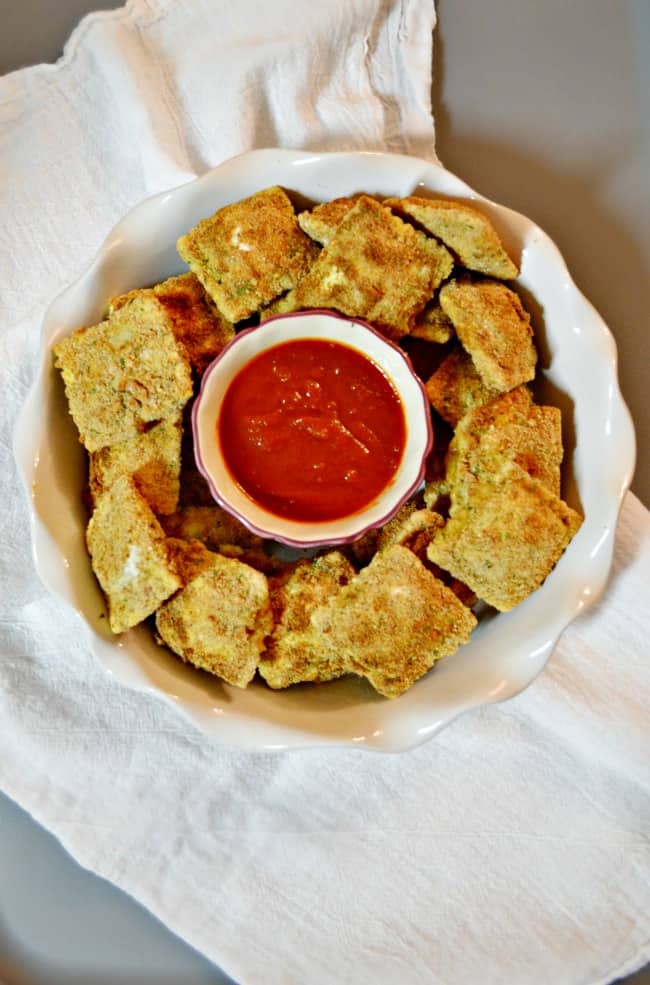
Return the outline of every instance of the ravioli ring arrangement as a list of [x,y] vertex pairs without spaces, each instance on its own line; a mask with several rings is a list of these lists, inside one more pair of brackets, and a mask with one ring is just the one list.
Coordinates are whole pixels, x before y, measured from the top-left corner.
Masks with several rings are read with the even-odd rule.
[[[301,682],[325,682],[350,673],[365,677],[382,696],[395,697],[468,640],[477,620],[473,610],[479,600],[503,612],[514,607],[543,584],[583,520],[561,497],[560,471],[563,454],[560,411],[534,402],[530,387],[538,360],[529,316],[511,285],[519,273],[486,215],[463,203],[419,197],[377,199],[365,194],[334,200],[297,214],[287,193],[275,186],[221,209],[181,237],[177,247],[190,272],[110,300],[102,323],[75,331],[55,346],[54,359],[64,381],[70,412],[89,457],[87,545],[94,572],[106,599],[109,627],[116,635],[146,621],[160,643],[190,664],[243,688],[258,674],[273,689]],[[188,410],[205,368],[238,331],[276,314],[325,308],[366,321],[410,353],[427,386],[436,440],[427,468],[427,483],[389,522],[349,545],[289,561],[216,504],[194,463]]]

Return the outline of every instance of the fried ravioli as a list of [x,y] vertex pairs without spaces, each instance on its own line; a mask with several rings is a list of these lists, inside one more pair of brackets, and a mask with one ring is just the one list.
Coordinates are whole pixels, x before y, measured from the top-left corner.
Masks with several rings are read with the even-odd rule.
[[168,535],[187,540],[193,539],[200,540],[211,550],[218,551],[225,545],[230,545],[248,548],[261,546],[263,542],[259,536],[253,534],[238,520],[231,514],[214,503],[210,506],[183,507],[177,512],[164,518],[162,522]]
[[152,296],[142,295],[113,313],[105,322],[78,330],[61,341],[54,349],[55,364],[62,373],[70,411],[84,445],[91,452],[133,437],[145,431],[152,422],[176,416],[192,395],[192,383],[189,362],[168,324],[161,324],[158,304]]
[[122,475],[132,475],[138,489],[156,515],[171,514],[177,509],[179,494],[180,455],[181,443],[181,417],[161,421],[142,434],[91,453],[89,464],[89,482],[93,503]]
[[425,388],[431,404],[444,420],[454,428],[463,416],[471,410],[488,402],[498,395],[498,391],[486,385],[479,375],[470,357],[461,347],[454,350],[446,357],[426,383]]
[[538,479],[556,496],[560,495],[560,469],[563,456],[560,412],[558,408],[533,404],[528,387],[522,386],[467,414],[459,423],[447,454],[447,477],[452,499],[452,515],[471,493],[472,485],[484,475],[498,473],[505,461],[513,461],[532,476]]
[[431,574],[409,549],[396,545],[376,554],[370,564],[336,594],[329,602],[315,610],[311,618],[312,630],[320,634],[323,646],[331,653],[337,654],[348,670],[365,677],[379,693],[387,697],[397,697],[431,668],[436,661],[452,653],[467,640],[476,622],[474,615],[458,599],[455,594]]
[[396,339],[408,333],[418,315],[432,296],[434,291],[451,272],[453,261],[446,249],[391,214],[389,210],[367,196],[361,196],[345,216],[309,271],[285,300],[285,310],[299,310],[307,308],[332,308],[348,316],[363,318],[371,322],[388,337]]
[[[355,674],[364,677],[383,697],[396,697],[467,641],[477,621],[471,607],[480,599],[503,612],[514,607],[543,584],[583,521],[560,497],[562,449],[560,410],[535,404],[526,384],[534,378],[537,356],[530,319],[517,294],[503,283],[519,274],[488,218],[471,205],[414,196],[380,200],[364,193],[337,198],[296,215],[287,193],[275,186],[218,210],[177,241],[191,272],[112,298],[104,322],[75,332],[54,348],[55,365],[61,371],[72,417],[90,456],[90,496],[94,510],[85,535],[92,566],[107,601],[110,630],[118,634],[155,615],[157,639],[185,662],[244,688],[257,672],[273,690]],[[217,505],[195,462],[190,414],[192,386],[239,329],[290,312],[326,308],[366,321],[403,347],[429,396],[435,443],[426,463],[425,485],[383,525],[339,549],[291,561],[281,546],[252,534],[244,524]]]
[[314,240],[323,245],[327,244],[344,218],[362,196],[358,194],[348,197],[341,197],[318,205],[308,211],[303,212],[298,215],[298,222],[301,228]]
[[177,242],[178,252],[198,278],[225,318],[233,322],[249,317],[285,291],[292,289],[306,272],[318,252],[318,248],[298,225],[292,204],[284,191],[278,187],[271,187],[248,198],[225,207],[202,221]]
[[370,531],[352,545],[354,556],[362,564],[368,563],[376,552],[395,545],[402,545],[407,547],[421,559],[435,531],[444,525],[442,517],[428,509],[422,508],[418,499],[414,497],[406,502],[398,511],[392,519],[379,529]]
[[275,574],[284,569],[286,562],[266,551],[263,539],[249,531],[240,521],[212,501],[212,505],[184,506],[170,516],[161,517],[161,522],[168,536],[191,540],[195,539],[206,545],[210,550],[241,561],[268,575]]
[[355,569],[339,551],[333,551],[310,560],[299,561],[284,574],[270,581],[271,603],[275,620],[275,629],[267,643],[267,649],[259,665],[259,673],[273,689],[283,688],[295,683],[333,680],[346,672],[343,663],[337,654],[321,644],[319,638],[310,631],[310,618],[315,609],[324,604],[355,576]]
[[452,322],[442,309],[437,298],[427,304],[423,310],[417,317],[409,335],[434,343],[443,344],[449,341],[454,335],[454,330]]
[[507,611],[526,598],[541,585],[550,573],[582,522],[582,518],[538,480],[533,478],[513,462],[506,462],[497,474],[489,474],[477,480],[465,502],[450,518],[445,526],[434,538],[427,550],[428,558],[468,586],[482,599],[500,611]]
[[445,285],[440,292],[441,306],[452,322],[461,344],[469,354],[484,385],[499,392],[505,392],[534,378],[537,358],[529,316],[523,307],[517,294],[498,281],[474,281],[460,278]]
[[133,627],[153,613],[181,584],[167,544],[164,532],[149,506],[129,476],[120,476],[99,499],[87,528],[86,541],[94,572],[107,600],[110,628],[113,633],[120,633]]
[[150,289],[132,291],[111,300],[108,311],[109,315],[129,304],[140,295],[152,292],[160,307],[160,317],[168,321],[177,339],[184,349],[192,367],[199,376],[234,336],[234,326],[222,316],[211,300],[194,274],[190,273],[168,279]]
[[200,540],[184,540],[179,538],[167,537],[167,547],[183,587],[211,566],[212,554]]
[[213,553],[208,560],[198,557],[197,572],[174,597],[160,607],[156,616],[156,627],[160,639],[185,662],[220,677],[230,684],[244,688],[254,676],[266,636],[271,631],[272,623],[267,580],[265,576],[237,560]]
[[401,199],[389,199],[384,203],[399,214],[409,216],[444,243],[458,259],[461,265],[471,270],[501,279],[512,279],[518,276],[518,268],[508,255],[493,225],[483,213],[464,204],[446,200],[436,200],[413,196]]

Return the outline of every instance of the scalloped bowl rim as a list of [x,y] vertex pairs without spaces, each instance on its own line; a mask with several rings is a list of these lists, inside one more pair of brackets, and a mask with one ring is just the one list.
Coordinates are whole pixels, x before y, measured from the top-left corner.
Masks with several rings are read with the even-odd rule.
[[[195,462],[216,501],[255,534],[292,548],[307,549],[348,544],[391,519],[405,502],[421,485],[425,475],[426,459],[433,445],[433,433],[427,396],[423,383],[414,372],[408,355],[362,319],[345,317],[322,308],[271,317],[261,324],[241,331],[224,348],[204,371],[198,393],[193,403],[191,416]],[[380,353],[381,365],[374,356],[369,356],[389,379],[401,399],[407,423],[407,435],[403,456],[396,473],[387,487],[367,505],[352,515],[323,523],[303,523],[291,522],[258,507],[242,492],[237,497],[239,509],[233,497],[237,484],[232,478],[220,487],[207,463],[208,455],[221,460],[220,467],[227,473],[217,442],[213,442],[216,415],[209,410],[202,414],[206,397],[215,400],[212,390],[216,374],[244,342],[249,352],[245,364],[269,348],[297,338],[311,338],[315,330],[304,327],[315,318],[329,321],[330,327],[319,332],[317,337],[347,345],[362,353],[361,340],[371,341],[375,354]],[[401,385],[396,373],[389,369],[389,364],[398,366],[410,388],[410,393]],[[275,326],[288,328],[279,342]],[[348,326],[357,326],[354,343],[350,338]],[[234,376],[231,372],[221,389],[225,389]],[[235,375],[243,366],[237,365]]]
[[[483,197],[439,165],[418,158],[373,152],[312,152],[264,148],[232,158],[197,179],[139,203],[113,228],[92,264],[50,304],[43,321],[40,364],[14,429],[14,456],[29,499],[33,558],[43,585],[80,615],[93,652],[108,672],[123,684],[161,697],[210,738],[241,748],[275,750],[330,745],[399,752],[423,743],[465,711],[512,697],[530,684],[544,666],[565,626],[600,598],[610,570],[618,515],[634,470],[635,432],[618,384],[616,346],[607,326],[575,285],[555,244],[533,221]],[[515,285],[534,302],[534,324],[542,359],[541,383],[551,402],[563,402],[563,421],[571,424],[567,453],[570,469],[568,499],[583,510],[586,521],[542,587],[512,611],[483,619],[467,643],[393,702],[378,698],[364,682],[351,677],[316,687],[305,685],[274,693],[258,684],[240,692],[181,663],[156,645],[145,626],[114,639],[106,629],[102,600],[84,548],[84,517],[79,494],[83,477],[83,459],[50,356],[53,343],[82,324],[99,320],[108,297],[182,272],[174,241],[202,216],[273,183],[315,202],[357,192],[400,197],[414,193],[470,201],[491,217],[508,248],[521,256],[521,273]]]

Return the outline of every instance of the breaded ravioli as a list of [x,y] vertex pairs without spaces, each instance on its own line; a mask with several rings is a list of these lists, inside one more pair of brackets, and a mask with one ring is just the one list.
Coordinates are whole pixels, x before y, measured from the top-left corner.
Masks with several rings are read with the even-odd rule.
[[212,552],[199,540],[184,540],[179,538],[167,537],[167,547],[183,587],[204,571],[211,567]]
[[150,289],[132,291],[111,300],[108,311],[109,315],[129,304],[140,295],[153,293],[160,308],[160,319],[167,320],[186,353],[193,369],[200,375],[234,336],[234,326],[222,316],[194,274],[190,273],[167,279]]
[[302,212],[298,216],[299,225],[312,239],[323,245],[327,244],[345,216],[354,206],[362,194],[357,194],[349,197],[342,197],[317,205],[311,210]]
[[132,628],[154,612],[181,584],[163,530],[146,501],[138,491],[132,478],[121,475],[99,499],[87,528],[86,541],[94,572],[107,600],[109,623],[112,633],[119,633]]
[[266,636],[273,627],[266,576],[239,561],[214,553],[209,560],[199,559],[198,572],[174,597],[160,607],[156,616],[156,627],[160,639],[185,661],[198,668],[220,677],[230,684],[244,688],[254,676]]
[[308,272],[284,301],[283,310],[298,310],[312,308],[330,308],[352,317],[364,318],[389,337],[397,339],[408,333],[418,315],[432,296],[434,291],[452,270],[453,260],[445,248],[391,214],[389,210],[367,196],[362,196],[348,212]]
[[534,404],[527,386],[521,386],[468,413],[459,423],[447,454],[447,479],[451,492],[452,514],[466,501],[474,484],[486,475],[498,473],[506,461],[514,462],[531,475],[539,480],[556,495],[560,495],[561,464],[563,456],[560,412],[558,408]]
[[452,322],[461,344],[471,357],[478,374],[485,385],[499,392],[504,392],[533,379],[537,359],[530,319],[517,294],[498,281],[472,281],[468,279],[459,279],[446,284],[440,291],[441,306]]
[[161,517],[161,522],[168,536],[199,541],[212,551],[237,559],[266,574],[271,574],[283,569],[286,562],[268,553],[261,538],[251,532],[237,519],[212,501],[212,505],[184,506],[172,515]]
[[191,506],[182,508],[162,521],[168,535],[188,540],[193,539],[201,540],[210,550],[218,551],[225,545],[230,545],[249,548],[262,546],[262,539],[248,530],[245,526],[230,513],[213,503],[211,506]]
[[391,520],[378,529],[370,531],[353,543],[352,548],[355,558],[362,564],[368,563],[376,552],[397,544],[405,546],[422,559],[428,545],[435,531],[444,525],[444,521],[440,515],[423,507],[418,497],[413,497],[402,506]]
[[313,611],[326,602],[355,576],[355,570],[347,559],[338,551],[332,551],[310,560],[300,560],[282,575],[270,580],[270,594],[275,626],[273,633],[267,642],[266,651],[259,665],[259,673],[273,689],[283,688],[295,683],[333,680],[346,672],[340,656],[322,644],[319,638],[310,629],[310,618]]
[[443,344],[449,341],[454,335],[454,329],[452,323],[441,307],[437,297],[433,301],[429,302],[417,317],[410,331],[410,335],[434,343]]
[[[156,640],[190,664],[244,688],[257,674],[274,690],[354,674],[365,677],[382,696],[396,697],[467,641],[477,621],[471,609],[479,599],[505,612],[542,585],[583,520],[560,498],[562,449],[560,410],[535,404],[527,384],[534,378],[537,356],[530,319],[518,294],[503,283],[518,276],[517,267],[479,206],[418,196],[384,199],[362,192],[319,204],[297,216],[286,192],[275,186],[215,211],[177,241],[191,272],[112,298],[104,322],[78,331],[54,347],[55,364],[62,374],[71,413],[90,458],[89,491],[94,511],[85,535],[92,565],[107,600],[110,629],[117,634],[155,616]],[[195,461],[191,409],[193,387],[238,330],[286,313],[323,308],[367,321],[388,338],[399,342],[429,394],[434,441],[425,466],[425,484],[385,524],[338,549],[289,560],[283,546],[257,536],[217,504]]]
[[145,431],[152,422],[177,416],[192,394],[192,382],[189,362],[168,324],[161,322],[158,303],[153,296],[140,295],[98,325],[81,329],[63,339],[54,349],[55,363],[62,373],[70,411],[84,446],[91,452],[133,437]]
[[148,431],[129,439],[90,453],[89,468],[89,482],[93,503],[122,475],[132,475],[138,489],[156,515],[171,514],[177,509],[180,488],[179,479],[181,459],[181,415],[153,425]]
[[444,420],[454,428],[464,415],[474,408],[488,402],[498,395],[498,391],[484,383],[478,373],[469,355],[460,347],[451,352],[442,362],[425,384],[425,388],[431,404]]
[[225,318],[235,323],[248,317],[285,291],[292,289],[306,272],[318,252],[318,248],[298,225],[292,204],[284,191],[278,187],[271,187],[248,198],[222,208],[212,216],[201,221],[176,243],[179,253],[200,281]]
[[428,199],[416,196],[399,199],[388,199],[385,203],[399,214],[409,216],[444,243],[458,259],[461,265],[471,270],[501,279],[512,279],[518,276],[518,268],[508,255],[493,225],[485,215],[468,205],[446,200]]
[[347,670],[366,677],[379,693],[388,697],[397,697],[431,668],[436,661],[452,653],[467,640],[476,622],[473,613],[460,602],[454,593],[433,576],[407,547],[396,545],[377,553],[369,565],[345,586],[327,603],[314,611],[311,618],[312,630],[321,634],[322,645],[342,659]]
[[505,462],[497,475],[490,473],[476,481],[465,503],[451,516],[446,525],[434,538],[427,550],[429,559],[470,587],[480,598],[501,611],[511,609],[538,588],[550,573],[582,522],[582,518],[543,484],[512,462]]

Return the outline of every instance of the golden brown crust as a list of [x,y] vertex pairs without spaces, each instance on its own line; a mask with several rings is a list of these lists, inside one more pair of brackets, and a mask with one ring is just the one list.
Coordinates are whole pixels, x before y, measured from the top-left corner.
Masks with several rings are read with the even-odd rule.
[[[437,661],[466,642],[477,620],[469,609],[479,596],[499,609],[509,609],[542,584],[582,521],[559,497],[562,450],[559,410],[535,405],[525,384],[534,374],[536,358],[529,319],[517,295],[499,282],[464,273],[449,283],[455,259],[485,275],[508,278],[517,272],[487,220],[469,206],[414,197],[381,203],[364,194],[325,203],[296,218],[287,195],[277,187],[225,208],[199,224],[178,242],[194,272],[112,299],[105,323],[81,330],[54,350],[81,436],[90,450],[90,484],[95,510],[86,534],[93,565],[108,600],[111,629],[119,633],[157,611],[157,636],[185,661],[244,688],[258,669],[273,689],[357,673],[388,698],[403,693]],[[291,562],[216,504],[194,464],[189,416],[181,410],[191,394],[191,368],[198,376],[235,333],[233,322],[256,312],[260,318],[316,306],[367,319],[388,336],[402,342],[423,380],[437,366],[426,385],[434,409],[435,448],[427,461],[425,491],[411,498],[388,523],[340,551],[331,550],[311,559]],[[179,453],[179,418],[184,420],[182,448]],[[443,347],[456,333],[457,348]],[[325,245],[321,251],[302,230]]]
[[399,544],[377,553],[369,565],[344,587],[327,603],[312,614],[311,625],[329,651],[339,654],[348,670],[366,677],[378,692],[387,697],[396,697],[407,689],[440,659],[451,654],[468,639],[477,620],[458,598],[427,570],[410,550]]
[[263,542],[260,537],[252,533],[238,520],[231,514],[214,503],[209,506],[191,506],[182,508],[173,514],[165,517],[161,521],[165,530],[168,535],[186,540],[194,539],[203,542],[211,551],[220,551],[223,546],[230,545],[246,548],[261,547]]
[[179,538],[167,537],[167,547],[182,586],[186,585],[205,570],[211,566],[212,553],[199,540],[184,540]]
[[506,462],[497,474],[487,474],[476,481],[469,496],[434,539],[427,551],[429,559],[469,586],[480,598],[501,611],[509,610],[522,601],[542,584],[551,571],[582,522],[582,518],[541,483],[512,462]]
[[446,249],[391,214],[389,210],[367,196],[361,196],[353,207],[349,210],[309,271],[284,301],[283,310],[299,310],[307,308],[331,308],[349,316],[367,319],[391,338],[399,338],[408,333],[417,315],[431,298],[435,289],[451,272],[453,261]]
[[81,329],[63,339],[54,349],[55,363],[63,375],[70,411],[84,445],[91,452],[141,434],[153,422],[176,416],[192,395],[192,383],[189,363],[170,327],[160,321],[159,306],[153,297],[142,296],[117,311],[107,320],[95,326]]
[[320,682],[334,679],[345,673],[345,667],[337,654],[322,645],[310,630],[310,619],[313,612],[332,597],[355,576],[355,569],[339,551],[330,551],[311,560],[299,561],[282,575],[270,580],[270,593],[276,628],[267,642],[267,648],[259,667],[260,674],[273,689],[284,688],[298,682]]
[[452,322],[442,309],[437,297],[425,306],[423,310],[417,317],[409,334],[433,343],[442,344],[447,343],[454,336],[454,330]]
[[160,607],[156,616],[156,627],[160,639],[185,661],[238,687],[245,687],[254,676],[266,635],[273,626],[266,577],[241,562],[212,553],[208,563],[201,561],[198,571],[174,597]]
[[180,473],[181,421],[180,415],[176,418],[162,421],[142,434],[91,453],[89,461],[89,481],[91,497],[94,504],[121,474],[132,476],[138,489],[156,515],[172,514],[177,508],[180,488],[179,477]]
[[308,211],[301,212],[298,216],[298,223],[306,234],[322,245],[326,245],[329,241],[345,216],[354,206],[362,195],[359,194],[347,197],[341,197],[318,205]]
[[388,199],[385,203],[399,214],[410,216],[447,246],[458,259],[461,265],[471,270],[502,279],[512,279],[518,276],[518,268],[508,255],[493,225],[483,213],[467,205],[447,200],[428,199],[413,196],[401,199]]
[[210,550],[238,560],[268,575],[274,574],[284,569],[287,563],[267,552],[263,539],[248,530],[240,521],[217,505],[211,499],[211,505],[183,506],[174,514],[161,518],[161,522],[168,536],[189,540],[193,539],[202,542]]
[[420,497],[412,497],[398,511],[395,516],[380,528],[370,531],[352,545],[353,554],[359,563],[367,564],[376,552],[395,545],[406,546],[421,559],[425,555],[426,549],[436,530],[445,524],[440,515],[422,506]]
[[271,187],[248,198],[225,207],[202,221],[178,241],[177,249],[226,319],[237,322],[250,316],[285,291],[292,289],[306,272],[318,252],[318,248],[299,227],[289,198],[280,187]]
[[87,528],[86,541],[94,572],[107,599],[110,629],[114,633],[120,633],[133,627],[153,613],[181,584],[161,526],[130,477],[121,475],[99,499]]
[[474,483],[484,475],[498,473],[505,462],[514,462],[549,488],[556,496],[560,495],[560,471],[563,454],[560,413],[558,408],[534,405],[527,386],[521,386],[468,413],[459,423],[447,454],[447,481],[451,490],[452,512],[466,500]]
[[218,311],[194,274],[190,273],[167,279],[150,289],[136,290],[112,299],[108,308],[109,316],[142,296],[154,297],[159,307],[159,317],[171,327],[177,340],[185,352],[194,371],[200,375],[234,336],[234,327]]
[[474,365],[484,385],[501,393],[534,379],[537,355],[533,342],[530,317],[523,307],[517,294],[498,281],[472,281],[468,279],[459,279],[446,284],[440,291],[440,304],[453,323],[460,342],[471,357]]
[[463,349],[459,348],[452,351],[443,361],[425,384],[427,394],[432,405],[445,421],[455,427],[464,415],[476,407],[485,404],[498,395],[498,391],[484,383],[477,371],[470,357]]

